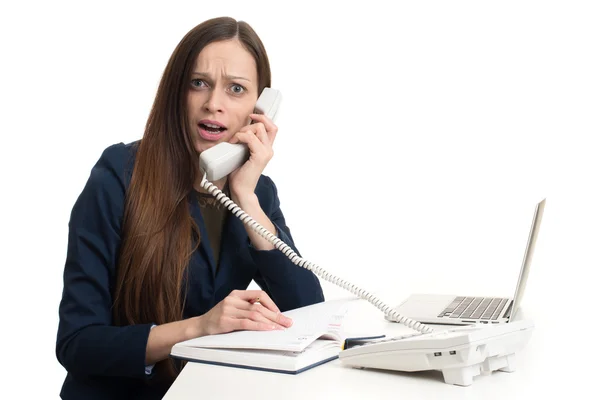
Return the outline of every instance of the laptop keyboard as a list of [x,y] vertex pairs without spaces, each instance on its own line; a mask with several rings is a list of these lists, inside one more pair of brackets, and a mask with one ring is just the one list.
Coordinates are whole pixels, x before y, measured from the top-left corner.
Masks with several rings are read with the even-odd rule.
[[474,297],[459,296],[454,299],[449,306],[444,309],[437,317],[461,318],[491,320],[497,320],[508,299],[504,298]]

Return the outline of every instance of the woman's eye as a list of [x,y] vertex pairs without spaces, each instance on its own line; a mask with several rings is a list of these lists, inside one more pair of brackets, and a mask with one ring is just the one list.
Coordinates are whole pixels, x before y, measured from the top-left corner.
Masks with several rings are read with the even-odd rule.
[[199,79],[193,79],[191,83],[192,86],[198,88],[203,87],[203,85],[206,85],[204,81]]
[[242,94],[245,89],[241,85],[235,84],[233,85],[232,86],[232,91],[236,94]]

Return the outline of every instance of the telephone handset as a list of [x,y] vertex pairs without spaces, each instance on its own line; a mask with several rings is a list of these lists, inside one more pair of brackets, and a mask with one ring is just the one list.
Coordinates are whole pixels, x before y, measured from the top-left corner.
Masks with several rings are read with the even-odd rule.
[[[234,144],[222,142],[209,149],[202,152],[199,159],[200,167],[206,174],[206,178],[210,181],[216,181],[226,176],[244,164],[249,158],[249,152],[248,147],[244,144]],[[266,87],[263,91],[257,101],[255,108],[256,113],[264,114],[274,121],[275,121],[282,98],[281,93],[277,90]]]
[[[200,153],[199,165],[203,175],[201,186],[215,197],[246,224],[281,251],[296,265],[308,269],[316,275],[345,289],[357,296],[368,301],[383,312],[388,320],[399,322],[421,333],[427,333],[434,332],[431,328],[416,321],[402,316],[392,307],[385,304],[376,297],[364,290],[344,280],[329,273],[320,267],[300,257],[286,244],[259,224],[247,214],[211,182],[223,178],[242,165],[248,158],[248,150],[246,144],[232,144],[224,142]],[[269,88],[265,88],[258,100],[255,108],[257,112],[265,114],[274,120],[276,116],[282,97],[279,91]]]

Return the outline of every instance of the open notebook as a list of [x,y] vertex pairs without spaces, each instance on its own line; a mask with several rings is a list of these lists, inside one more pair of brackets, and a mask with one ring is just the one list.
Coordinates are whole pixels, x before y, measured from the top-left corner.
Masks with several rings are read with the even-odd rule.
[[323,302],[282,313],[292,319],[294,323],[289,329],[273,331],[239,331],[201,337],[178,343],[171,349],[171,357],[196,362],[292,374],[299,373],[337,358],[339,353],[347,340],[367,340],[380,338],[385,336],[375,332],[365,332],[350,334],[344,331],[344,322],[354,299],[344,299]]

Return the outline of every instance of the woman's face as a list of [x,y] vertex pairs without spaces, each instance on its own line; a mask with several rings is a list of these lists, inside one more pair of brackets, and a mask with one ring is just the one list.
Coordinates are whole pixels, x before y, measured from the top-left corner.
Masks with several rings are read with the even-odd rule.
[[189,127],[195,149],[199,153],[221,142],[227,141],[243,127],[249,124],[249,115],[253,112],[258,96],[258,83],[257,68],[254,58],[241,44],[237,39],[210,43],[198,55],[189,84],[189,89],[187,97],[187,108],[189,119]]

